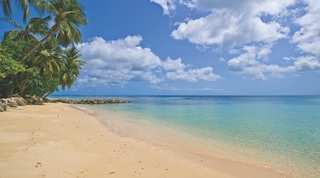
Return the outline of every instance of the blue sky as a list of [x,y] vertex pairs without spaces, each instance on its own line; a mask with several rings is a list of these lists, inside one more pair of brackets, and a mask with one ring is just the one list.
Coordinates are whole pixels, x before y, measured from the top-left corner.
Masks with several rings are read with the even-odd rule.
[[84,5],[89,25],[81,28],[84,41],[76,47],[83,53],[81,59],[87,63],[77,81],[71,90],[60,92],[55,94],[112,95],[169,95],[173,94],[188,95],[314,95],[320,95],[320,0],[314,0],[180,0],[137,0],[133,1],[121,0],[78,0]]

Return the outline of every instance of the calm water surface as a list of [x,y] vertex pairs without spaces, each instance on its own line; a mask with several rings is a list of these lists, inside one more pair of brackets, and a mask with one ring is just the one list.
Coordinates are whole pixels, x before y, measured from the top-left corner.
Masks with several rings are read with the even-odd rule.
[[123,127],[118,125],[119,129],[128,130],[133,129],[135,133],[131,132],[122,132],[131,136],[142,137],[139,139],[149,138],[153,135],[148,133],[152,130],[158,130],[162,132],[168,132],[168,135],[179,135],[179,139],[185,140],[183,143],[195,146],[207,152],[221,154],[226,157],[267,168],[295,177],[320,177],[320,97],[314,96],[267,96],[263,97],[255,96],[144,96],[130,96],[120,98],[132,101],[128,104],[96,105],[89,108],[99,111],[101,120],[109,122],[118,122],[107,117],[103,117],[103,111],[111,111],[124,114],[125,122],[137,123],[139,124]]

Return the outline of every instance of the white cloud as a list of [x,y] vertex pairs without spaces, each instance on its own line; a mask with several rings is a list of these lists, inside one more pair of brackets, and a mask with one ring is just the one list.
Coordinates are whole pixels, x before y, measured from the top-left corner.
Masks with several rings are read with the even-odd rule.
[[[86,65],[83,70],[82,74],[78,80],[79,84],[85,85],[89,83],[94,86],[101,85],[124,85],[129,81],[140,80],[155,84],[164,81],[165,79],[190,81],[195,82],[200,80],[213,81],[219,79],[219,76],[213,73],[211,67],[208,67],[196,69],[188,69],[192,66],[184,64],[180,58],[175,60],[168,57],[164,62],[148,48],[144,48],[139,46],[142,40],[143,40],[141,36],[129,36],[125,38],[112,41],[105,41],[103,38],[99,37],[94,38],[91,42],[83,43],[77,46],[82,55],[80,59],[86,61]],[[176,77],[171,76],[176,74]]]
[[294,4],[295,0],[286,0],[282,1],[274,0],[263,1],[257,0],[223,0],[225,1],[217,0],[193,0],[188,3],[188,7],[212,12],[209,15],[195,19],[180,23],[177,29],[172,32],[172,38],[179,40],[187,40],[198,45],[217,45],[223,49],[228,49],[250,43],[255,42],[271,43],[283,38],[287,38],[290,31],[288,27],[284,26],[277,22],[271,20],[267,22],[263,21],[261,17],[268,15],[277,15],[286,9],[290,5]]
[[177,80],[181,80],[185,81],[194,82],[201,80],[210,81],[215,81],[220,79],[222,78],[218,75],[213,73],[213,68],[211,67],[206,67],[204,68],[195,69],[183,70],[179,70],[172,72],[167,72],[166,76],[168,79]]
[[[283,60],[288,64],[285,66],[281,66],[274,64],[266,64],[267,61],[263,60],[268,54],[271,51],[270,46],[264,46],[260,47],[254,46],[244,46],[243,49],[243,53],[236,57],[229,60],[227,64],[228,64],[230,70],[234,72],[246,75],[250,75],[257,79],[263,79],[263,80],[271,78],[275,78],[284,77],[285,75],[296,74],[297,72],[308,71],[320,70],[320,61],[317,57],[313,56],[304,56],[295,58],[293,57],[285,57]],[[261,53],[263,53],[264,58],[261,58]]]
[[202,88],[195,88],[183,87],[183,88],[172,86],[165,84],[163,85],[151,85],[150,87],[154,89],[160,90],[173,91],[178,91],[182,92],[180,91],[193,92],[221,92],[224,90],[211,88],[206,87]]
[[173,59],[169,58],[167,60],[162,63],[162,66],[165,70],[170,71],[165,74],[167,79],[175,80],[179,80],[192,82],[196,82],[200,80],[211,81],[215,81],[221,78],[219,75],[213,73],[213,69],[212,67],[208,67],[195,69],[187,69],[192,66],[183,64],[181,59],[171,60]]
[[[262,79],[264,80],[273,77],[283,77],[285,73],[286,74],[296,71],[296,68],[293,66],[288,66],[282,67],[277,65],[271,64],[268,65],[263,63],[266,56],[269,52],[270,50],[270,46],[264,46],[260,47],[254,46],[246,46],[242,48],[244,52],[240,55],[228,61],[228,65],[231,71],[247,75],[252,75],[257,79]],[[263,59],[261,55],[261,54],[263,54]]]
[[301,51],[313,54],[319,56],[320,56],[320,52],[319,48],[320,44],[320,22],[319,24],[320,18],[320,1],[318,0],[306,0],[304,1],[308,3],[307,9],[307,13],[301,17],[296,19],[296,24],[300,25],[301,29],[294,34],[292,40],[293,43],[297,44],[297,46]]
[[224,58],[220,57],[218,60],[221,62],[225,62],[226,60]]
[[314,56],[301,56],[303,57],[299,57],[292,60],[294,60],[294,67],[295,65],[296,70],[301,71],[305,71],[320,70],[320,59]]
[[[267,0],[263,1],[259,0],[180,0],[175,1],[176,5],[184,5],[192,9],[207,12],[207,14],[201,17],[193,18],[188,17],[184,22],[177,23],[176,29],[172,31],[171,36],[177,40],[187,40],[192,43],[196,44],[196,48],[202,51],[205,51],[210,48],[217,48],[222,51],[226,50],[231,55],[236,55],[227,62],[229,69],[234,72],[246,75],[250,75],[255,78],[266,79],[273,77],[283,77],[287,74],[291,74],[302,71],[316,71],[320,70],[319,66],[320,60],[320,22],[320,0]],[[273,59],[273,64],[269,62],[269,57],[272,52],[272,46],[282,39],[286,39],[296,46],[290,49],[298,48],[302,52],[301,56],[290,57],[284,58],[288,60]],[[183,72],[168,73],[166,77],[177,78],[185,78],[186,74]],[[289,36],[292,29],[293,35]],[[297,30],[297,24],[299,29]]]
[[263,1],[259,0],[185,0],[186,3],[188,7],[200,10],[207,11],[215,10],[220,9],[229,9],[235,12],[235,13],[239,13],[239,12],[243,13],[247,11],[246,13],[250,13],[257,14],[265,13],[273,15],[278,14],[284,10],[287,6],[294,4],[297,0],[281,0],[283,1],[275,0],[267,0]]
[[150,2],[153,2],[159,4],[163,9],[164,14],[169,15],[176,9],[175,0],[150,0]]
[[84,77],[79,81],[88,82],[92,82],[92,84],[100,85],[103,84],[124,84],[130,80],[145,80],[151,83],[156,83],[162,80],[150,72],[161,64],[160,58],[153,53],[149,48],[143,48],[139,45],[143,38],[139,36],[129,36],[124,39],[120,39],[115,41],[106,41],[102,38],[98,37],[87,43],[83,43],[80,45],[78,47],[82,55],[81,59],[87,62],[87,64],[84,69]]
[[182,63],[182,59],[181,58],[174,60],[170,59],[172,58],[167,58],[166,61],[165,60],[162,64],[162,67],[166,70],[182,70],[187,67],[186,66],[186,65]]

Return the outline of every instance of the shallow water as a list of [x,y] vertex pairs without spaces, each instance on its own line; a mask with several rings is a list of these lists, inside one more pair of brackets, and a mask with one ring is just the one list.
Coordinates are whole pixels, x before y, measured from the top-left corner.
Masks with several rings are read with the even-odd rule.
[[[90,108],[96,110],[100,119],[121,135],[135,137],[157,144],[174,146],[177,144],[195,151],[222,156],[226,158],[251,164],[276,171],[289,176],[298,177],[320,177],[320,97],[310,96],[276,96],[272,97],[244,96],[162,96],[136,97],[121,97],[133,101],[129,104],[99,105],[90,106]],[[112,118],[103,112],[113,113],[116,117]]]

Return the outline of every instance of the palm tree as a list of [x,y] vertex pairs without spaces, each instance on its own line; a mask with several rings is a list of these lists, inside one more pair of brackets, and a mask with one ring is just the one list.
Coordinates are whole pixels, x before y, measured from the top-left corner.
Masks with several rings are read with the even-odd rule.
[[62,52],[61,48],[57,45],[57,42],[55,38],[52,38],[42,45],[43,47],[41,48],[43,48],[35,58],[30,62],[33,64],[31,65],[40,69],[40,74],[51,77],[54,76],[58,76],[62,69],[64,69],[64,64],[62,60]]
[[52,2],[43,2],[41,8],[45,7],[49,12],[54,14],[54,25],[50,29],[48,34],[41,40],[26,54],[19,60],[22,62],[33,52],[42,44],[53,36],[57,38],[59,42],[62,46],[66,47],[70,44],[78,43],[81,42],[81,33],[77,26],[82,25],[87,25],[86,17],[82,7],[77,0],[52,0]]
[[79,50],[78,50],[74,47],[71,48],[66,50],[65,49],[63,57],[65,65],[65,69],[62,73],[60,79],[60,83],[63,90],[65,90],[66,86],[70,89],[74,82],[77,78],[80,73],[81,68],[85,65],[85,62],[77,59],[82,55],[79,54]]
[[12,12],[10,0],[1,0],[0,2],[2,6],[3,10],[3,13],[7,16],[13,15],[12,14]]
[[48,33],[49,29],[47,25],[48,20],[50,20],[50,16],[49,16],[45,18],[31,18],[25,29],[23,29],[13,30],[5,33],[4,39],[8,39],[9,38],[14,40],[23,41],[38,41],[38,40],[35,36],[35,35],[39,35],[43,36]]
[[[23,21],[26,22],[26,20],[30,17],[30,13],[29,4],[36,8],[37,9],[41,11],[42,14],[44,11],[44,9],[43,8],[39,8],[41,3],[42,3],[42,0],[15,0],[16,4],[18,4],[19,8],[23,11]],[[12,12],[11,1],[9,0],[0,0],[0,5],[2,6],[3,12],[5,15],[5,16],[9,17],[12,16]]]
[[22,27],[16,22],[11,18],[9,17],[0,17],[0,21],[4,21],[8,22],[14,26],[20,29],[22,29]]

